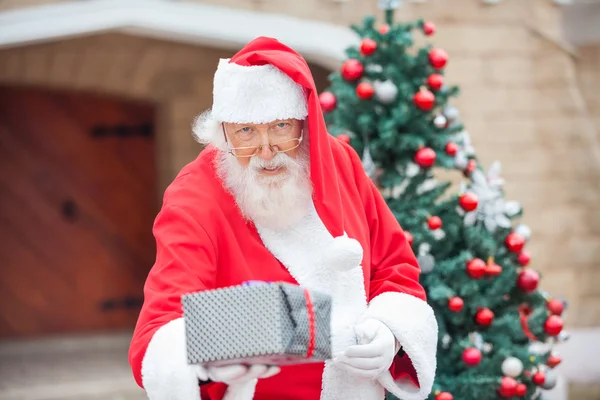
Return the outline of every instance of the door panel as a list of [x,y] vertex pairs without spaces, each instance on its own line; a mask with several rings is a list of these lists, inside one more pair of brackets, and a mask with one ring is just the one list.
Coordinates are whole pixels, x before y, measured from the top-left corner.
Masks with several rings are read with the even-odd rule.
[[54,91],[31,88],[0,87],[0,263],[0,337],[133,328],[139,308],[144,280],[154,259],[155,246],[151,231],[152,223],[158,209],[154,138],[154,111],[152,105],[87,94]]

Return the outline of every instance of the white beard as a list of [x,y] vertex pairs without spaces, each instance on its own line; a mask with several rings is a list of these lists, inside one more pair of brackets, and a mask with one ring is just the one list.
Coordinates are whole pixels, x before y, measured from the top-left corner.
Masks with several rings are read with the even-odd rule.
[[[312,187],[309,174],[309,153],[307,140],[300,146],[296,160],[283,153],[278,153],[271,161],[265,161],[257,156],[252,157],[247,167],[242,166],[235,157],[224,151],[220,151],[220,156],[217,162],[217,171],[225,186],[233,195],[244,217],[257,225],[274,230],[281,230],[289,228],[305,216],[309,211],[312,199]],[[276,175],[271,176],[259,174],[259,169],[284,167],[283,171]]]

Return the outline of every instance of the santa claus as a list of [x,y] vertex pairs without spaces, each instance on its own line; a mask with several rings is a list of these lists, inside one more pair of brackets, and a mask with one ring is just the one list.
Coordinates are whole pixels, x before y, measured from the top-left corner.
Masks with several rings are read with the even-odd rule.
[[[354,149],[328,134],[309,67],[298,53],[274,39],[262,37],[252,41],[230,59],[220,61],[214,79],[213,106],[194,123],[194,136],[207,146],[191,164],[185,166],[165,192],[163,205],[153,229],[157,245],[156,261],[147,278],[144,303],[131,343],[129,358],[137,383],[144,388],[150,400],[246,399],[311,400],[380,400],[387,390],[402,400],[424,400],[431,392],[436,366],[437,323],[419,280],[419,266],[403,232],[375,186],[369,180]],[[181,294],[237,285],[249,280],[283,281],[330,294],[333,302],[331,319],[333,359],[326,362],[279,367],[258,365],[248,366],[207,367],[187,364],[184,323],[181,302]]]

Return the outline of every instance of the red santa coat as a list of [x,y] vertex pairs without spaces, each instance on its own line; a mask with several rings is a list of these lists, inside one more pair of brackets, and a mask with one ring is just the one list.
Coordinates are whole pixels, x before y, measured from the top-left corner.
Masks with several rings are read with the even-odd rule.
[[[225,190],[215,171],[214,162],[219,150],[211,145],[181,171],[165,193],[163,206],[154,224],[158,255],[145,284],[145,300],[131,343],[129,358],[137,384],[145,388],[150,400],[200,400],[196,371],[185,363],[185,342],[180,298],[182,294],[236,285],[248,280],[285,281],[331,294],[333,301],[332,329],[334,353],[356,343],[352,327],[366,318],[376,318],[389,327],[403,348],[405,355],[396,357],[394,364],[375,381],[358,380],[330,363],[283,367],[281,373],[271,378],[259,380],[253,393],[235,398],[316,400],[343,399],[382,400],[385,389],[406,400],[426,399],[432,387],[436,364],[437,324],[419,281],[419,267],[402,230],[376,188],[367,177],[354,150],[327,133],[310,71],[300,55],[273,39],[259,38],[248,45],[229,62],[244,66],[271,64],[305,88],[308,101],[308,130],[310,137],[310,173],[314,191],[312,212],[292,230],[279,232],[255,225],[244,219],[232,195]],[[202,387],[202,399],[222,399],[227,389],[223,384],[212,383]]]

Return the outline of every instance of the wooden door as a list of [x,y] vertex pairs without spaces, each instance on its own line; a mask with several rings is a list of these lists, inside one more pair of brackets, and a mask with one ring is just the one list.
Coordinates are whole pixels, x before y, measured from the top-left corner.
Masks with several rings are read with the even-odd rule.
[[142,298],[143,283],[154,258],[155,246],[151,229],[158,208],[153,123],[153,109],[151,105],[85,94],[26,88],[0,87],[0,337],[99,331],[133,328]]

